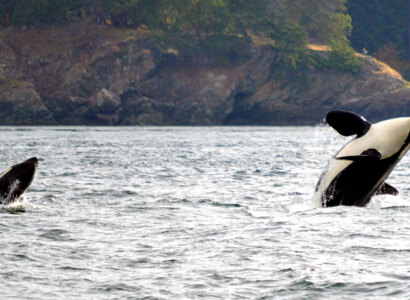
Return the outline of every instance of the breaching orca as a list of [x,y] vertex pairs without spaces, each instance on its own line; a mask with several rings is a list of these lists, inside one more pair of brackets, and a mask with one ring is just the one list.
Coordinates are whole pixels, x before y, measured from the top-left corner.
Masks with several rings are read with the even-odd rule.
[[7,204],[12,202],[19,198],[27,189],[30,185],[33,179],[38,163],[37,157],[33,157],[19,164],[13,166],[4,171],[0,176],[0,204]]
[[361,116],[351,112],[343,111],[332,111],[327,114],[326,122],[342,135],[346,136],[357,135],[354,139],[341,149],[330,163],[328,168],[321,176],[316,187],[312,203],[316,206],[329,207],[341,205],[364,207],[368,203],[373,195],[385,194],[398,195],[398,190],[385,182],[393,169],[410,148],[410,117],[392,119],[372,124]]

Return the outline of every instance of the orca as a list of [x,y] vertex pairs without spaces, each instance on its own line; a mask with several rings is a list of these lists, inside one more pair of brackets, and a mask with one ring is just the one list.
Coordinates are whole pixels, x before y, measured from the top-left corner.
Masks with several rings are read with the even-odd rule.
[[28,188],[32,182],[36,169],[38,165],[38,159],[35,157],[33,157],[23,162],[10,167],[1,174],[0,175],[0,204],[8,204],[17,200]]
[[360,115],[347,111],[330,111],[326,117],[326,122],[343,136],[357,135],[354,139],[348,143],[336,154],[320,177],[313,196],[313,205],[317,207],[332,207],[340,205],[365,207],[370,201],[372,196],[384,194],[398,195],[397,189],[385,182],[394,168],[409,150],[410,146],[410,117],[404,117],[386,120],[373,124]]

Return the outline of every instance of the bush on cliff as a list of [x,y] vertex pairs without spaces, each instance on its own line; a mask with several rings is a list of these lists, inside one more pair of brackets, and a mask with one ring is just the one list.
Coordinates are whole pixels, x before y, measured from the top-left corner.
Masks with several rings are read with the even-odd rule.
[[359,70],[359,63],[354,51],[350,46],[347,40],[332,40],[331,45],[330,43],[331,48],[327,62],[327,66],[334,69],[339,70],[355,73]]

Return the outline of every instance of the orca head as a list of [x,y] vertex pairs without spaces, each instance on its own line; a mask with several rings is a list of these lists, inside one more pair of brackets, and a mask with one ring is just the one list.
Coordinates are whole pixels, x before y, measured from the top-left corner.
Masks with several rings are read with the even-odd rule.
[[408,147],[410,136],[410,118],[406,117],[391,119],[372,124],[363,117],[354,113],[346,111],[332,111],[327,114],[326,120],[329,125],[333,127],[336,131],[345,136],[356,135],[356,138],[342,149],[335,157],[338,158],[359,156],[363,158],[368,153],[378,153],[379,158],[383,159],[391,157],[395,155],[399,155],[398,159],[402,158],[410,148]]
[[19,164],[15,165],[11,167],[5,171],[0,175],[0,197],[2,198],[0,201],[5,204],[12,202],[19,197],[25,192],[32,182],[36,169],[38,165],[38,159],[35,157],[33,157]]
[[397,156],[398,161],[407,153],[409,149],[410,139],[410,117],[401,117],[403,118],[398,118],[382,121],[373,125],[375,134],[379,137],[374,139],[377,144],[378,149],[382,156],[381,159],[384,159]]
[[31,184],[34,177],[35,172],[38,165],[38,160],[35,156],[19,164],[15,165],[12,167],[12,171],[15,172],[16,179],[20,181],[20,186],[19,188],[24,192],[29,186]]

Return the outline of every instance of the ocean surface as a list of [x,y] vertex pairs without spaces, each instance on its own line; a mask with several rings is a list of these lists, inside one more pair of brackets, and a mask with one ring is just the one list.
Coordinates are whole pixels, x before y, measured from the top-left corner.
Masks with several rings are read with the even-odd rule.
[[0,208],[0,299],[410,299],[410,154],[397,166],[388,181],[400,191],[400,196],[378,196],[365,208],[350,207],[312,208],[311,201],[317,180],[331,158],[349,139],[338,135],[326,126],[311,127],[0,127],[0,168],[5,169],[33,156],[39,157],[39,165],[33,182],[22,202]]

